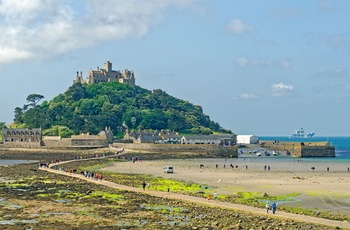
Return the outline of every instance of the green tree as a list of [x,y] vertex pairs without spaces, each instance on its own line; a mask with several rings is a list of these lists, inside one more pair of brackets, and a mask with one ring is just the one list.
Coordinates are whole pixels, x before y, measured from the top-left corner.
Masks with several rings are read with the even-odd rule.
[[28,95],[26,99],[28,104],[27,104],[28,106],[33,108],[36,107],[36,106],[40,100],[41,100],[45,97],[39,94],[31,94],[29,95]]
[[45,130],[44,129],[42,134],[45,136],[59,136],[63,138],[67,138],[71,137],[74,133],[73,131],[68,128],[64,126],[60,126],[56,125],[57,126],[53,126],[50,128]]
[[22,108],[18,107],[16,107],[14,111],[14,122],[20,124],[22,124],[24,121],[23,117],[24,111]]
[[39,107],[38,103],[44,97],[38,94],[32,94],[27,97],[28,104],[15,108],[15,116],[14,120],[16,123],[26,125],[31,128],[37,127],[41,127],[45,130],[55,126],[65,126],[74,133],[85,132],[96,134],[107,126],[112,128],[113,133],[121,132],[118,127],[122,126],[123,122],[131,129],[135,128],[156,129],[169,129],[181,132],[196,133],[203,133],[208,134],[214,132],[232,132],[222,128],[218,123],[210,120],[210,117],[204,114],[202,108],[187,101],[176,98],[159,89],[151,91],[138,86],[132,87],[127,84],[122,84],[118,82],[103,83],[90,85],[77,83],[68,88],[66,92],[62,93],[55,97],[50,101],[44,101]]
[[0,122],[0,130],[1,132],[3,128],[6,128],[6,123],[4,122]]

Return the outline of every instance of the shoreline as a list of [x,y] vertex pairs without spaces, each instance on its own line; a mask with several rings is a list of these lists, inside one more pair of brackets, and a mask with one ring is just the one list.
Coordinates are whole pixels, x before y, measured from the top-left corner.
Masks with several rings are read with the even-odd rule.
[[[116,163],[112,166],[101,169],[101,171],[107,171],[117,173],[144,174],[153,176],[199,183],[214,187],[221,194],[231,195],[236,192],[252,192],[265,193],[275,196],[296,193],[301,195],[294,198],[294,202],[289,202],[282,204],[288,206],[298,206],[309,209],[317,209],[325,211],[330,211],[341,214],[346,214],[350,213],[350,195],[348,192],[350,189],[350,172],[347,172],[345,163],[315,162],[302,161],[300,162],[293,161],[294,158],[277,160],[274,162],[266,160],[262,162],[260,157],[248,160],[234,158],[222,159],[201,159],[173,160],[143,160],[142,163],[138,162],[120,162]],[[162,168],[169,165],[174,167],[174,174],[165,174]],[[265,165],[270,166],[270,170],[264,170]],[[311,169],[311,165],[316,165],[314,170]],[[234,164],[234,168],[230,168],[230,164]],[[327,173],[327,167],[331,168]],[[218,163],[219,169],[215,168]],[[204,167],[200,168],[201,163]]]

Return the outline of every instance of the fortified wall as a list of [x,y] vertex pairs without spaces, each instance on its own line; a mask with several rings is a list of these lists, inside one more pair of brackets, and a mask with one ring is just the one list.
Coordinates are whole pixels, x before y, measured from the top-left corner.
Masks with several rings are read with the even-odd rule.
[[113,146],[115,147],[133,150],[139,152],[137,151],[158,152],[165,152],[169,153],[170,152],[179,153],[183,152],[184,153],[197,153],[209,156],[220,156],[225,157],[227,156],[238,157],[238,150],[237,146],[220,146],[213,144],[200,145],[196,144],[188,144],[184,145],[176,144],[162,144],[140,143],[135,144],[129,143],[114,143]]
[[328,144],[330,143],[326,142],[294,142],[264,141],[263,147],[273,150],[280,151],[289,151],[293,157],[335,157],[335,147]]

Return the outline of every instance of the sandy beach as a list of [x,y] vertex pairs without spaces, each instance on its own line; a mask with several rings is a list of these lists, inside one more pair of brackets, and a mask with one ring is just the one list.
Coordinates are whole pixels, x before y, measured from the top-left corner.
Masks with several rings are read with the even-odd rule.
[[[301,193],[301,195],[295,198],[294,202],[283,203],[282,205],[287,205],[298,206],[309,209],[318,209],[335,213],[346,214],[350,214],[350,172],[347,172],[348,163],[344,162],[335,162],[324,160],[317,162],[308,159],[280,158],[276,157],[272,158],[266,157],[241,157],[239,158],[196,159],[144,161],[133,163],[129,161],[114,164],[113,166],[102,169],[102,170],[120,173],[127,173],[148,174],[160,177],[171,178],[194,182],[216,187],[217,193],[226,194],[232,194],[235,192],[257,192],[266,193],[270,195],[279,195],[295,193]],[[162,169],[168,165],[173,166],[175,171],[173,174],[165,174]],[[315,166],[315,171],[310,168]],[[204,167],[200,168],[201,163]],[[232,163],[233,168],[229,167]]]

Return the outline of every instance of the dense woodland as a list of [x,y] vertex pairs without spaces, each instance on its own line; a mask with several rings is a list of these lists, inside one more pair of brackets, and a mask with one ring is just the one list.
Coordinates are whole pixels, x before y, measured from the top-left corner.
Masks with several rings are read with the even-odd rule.
[[16,107],[14,122],[18,125],[30,128],[35,128],[40,127],[44,130],[43,135],[55,135],[68,136],[74,133],[89,132],[95,134],[107,127],[111,127],[114,133],[121,133],[123,128],[136,129],[166,129],[178,131],[184,133],[199,134],[197,133],[209,134],[213,132],[231,133],[231,131],[221,128],[218,123],[210,120],[209,116],[205,115],[201,107],[169,95],[165,92],[159,89],[151,91],[138,86],[134,87],[116,82],[107,82],[109,83],[92,84],[90,85],[77,83],[73,85],[65,92],[60,94],[50,101],[43,101],[40,105],[39,102],[45,97],[38,94],[32,94],[27,97],[27,104],[22,107]]

